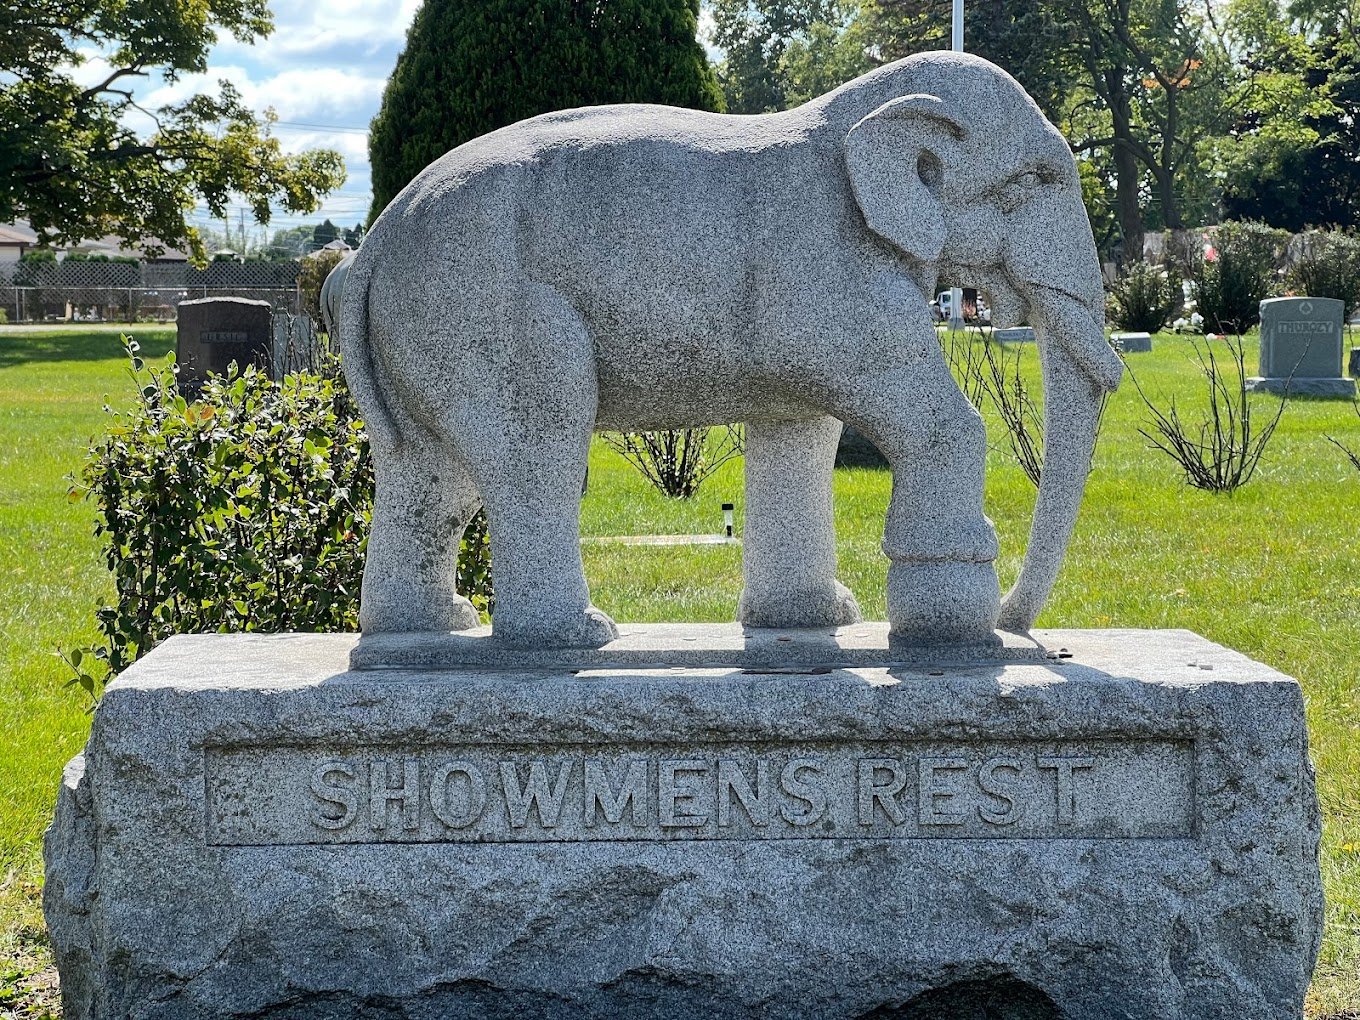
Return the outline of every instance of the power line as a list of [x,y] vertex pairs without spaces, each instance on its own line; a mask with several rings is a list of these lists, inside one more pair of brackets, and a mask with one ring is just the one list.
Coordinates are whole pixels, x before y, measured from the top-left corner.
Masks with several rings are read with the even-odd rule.
[[276,121],[275,126],[299,129],[368,135],[370,131],[366,128],[346,127],[334,125],[325,125],[296,122]]

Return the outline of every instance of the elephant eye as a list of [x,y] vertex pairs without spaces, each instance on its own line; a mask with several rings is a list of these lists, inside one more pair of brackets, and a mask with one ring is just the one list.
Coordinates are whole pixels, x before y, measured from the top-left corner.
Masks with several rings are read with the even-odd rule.
[[940,159],[934,154],[928,151],[923,151],[918,158],[917,169],[918,177],[927,188],[933,190],[939,188],[943,182],[943,168]]
[[1030,198],[1033,191],[1052,183],[1056,178],[1042,167],[1020,173],[1009,179],[995,191],[996,202],[1004,212],[1011,212],[1018,208]]

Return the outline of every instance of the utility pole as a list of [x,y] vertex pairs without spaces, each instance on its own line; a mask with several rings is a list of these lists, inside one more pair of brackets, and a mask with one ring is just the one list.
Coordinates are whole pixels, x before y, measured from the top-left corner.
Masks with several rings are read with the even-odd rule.
[[[963,28],[964,16],[964,0],[952,0],[952,22],[951,47],[954,52],[963,52],[964,48]],[[950,292],[950,314],[948,326],[949,330],[962,330],[965,326],[962,305],[962,289],[954,286]]]

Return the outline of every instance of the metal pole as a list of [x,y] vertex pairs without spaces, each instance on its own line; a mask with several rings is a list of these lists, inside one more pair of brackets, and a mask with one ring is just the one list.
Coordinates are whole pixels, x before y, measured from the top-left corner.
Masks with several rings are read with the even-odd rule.
[[[962,52],[964,48],[963,33],[964,9],[963,0],[953,0],[952,7],[952,28],[951,49],[956,52]],[[950,299],[949,330],[960,330],[965,327],[962,308],[962,290],[958,287],[952,287],[950,293]]]

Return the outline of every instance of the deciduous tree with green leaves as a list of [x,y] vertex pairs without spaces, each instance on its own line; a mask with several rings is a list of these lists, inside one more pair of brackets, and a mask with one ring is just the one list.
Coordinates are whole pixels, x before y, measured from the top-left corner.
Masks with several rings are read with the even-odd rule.
[[1310,226],[1360,227],[1360,36],[1356,28],[1356,3],[1282,2],[1278,0],[1235,0],[1229,11],[1227,30],[1241,56],[1242,73],[1236,86],[1236,116],[1222,142],[1223,208],[1229,217],[1257,219],[1295,232]]
[[369,143],[374,193],[370,221],[428,164],[463,142],[519,120],[553,110],[620,102],[647,102],[709,110],[723,109],[722,96],[702,46],[696,41],[699,0],[427,0],[416,15],[372,126]]
[[[222,81],[216,94],[200,94],[150,111],[138,105],[133,84],[155,76],[172,83],[186,74],[206,72],[208,52],[221,31],[249,43],[273,30],[267,0],[10,0],[3,4],[3,30],[0,34],[0,222],[24,216],[48,242],[73,242],[112,233],[155,252],[161,244],[186,247],[202,259],[204,248],[184,214],[202,199],[215,219],[224,215],[229,198],[243,197],[260,223],[267,223],[272,203],[294,212],[314,211],[321,197],[344,182],[344,166],[339,154],[323,149],[287,156],[270,133],[273,113],[258,118],[229,84]],[[100,73],[93,83],[80,71],[97,59]]]

